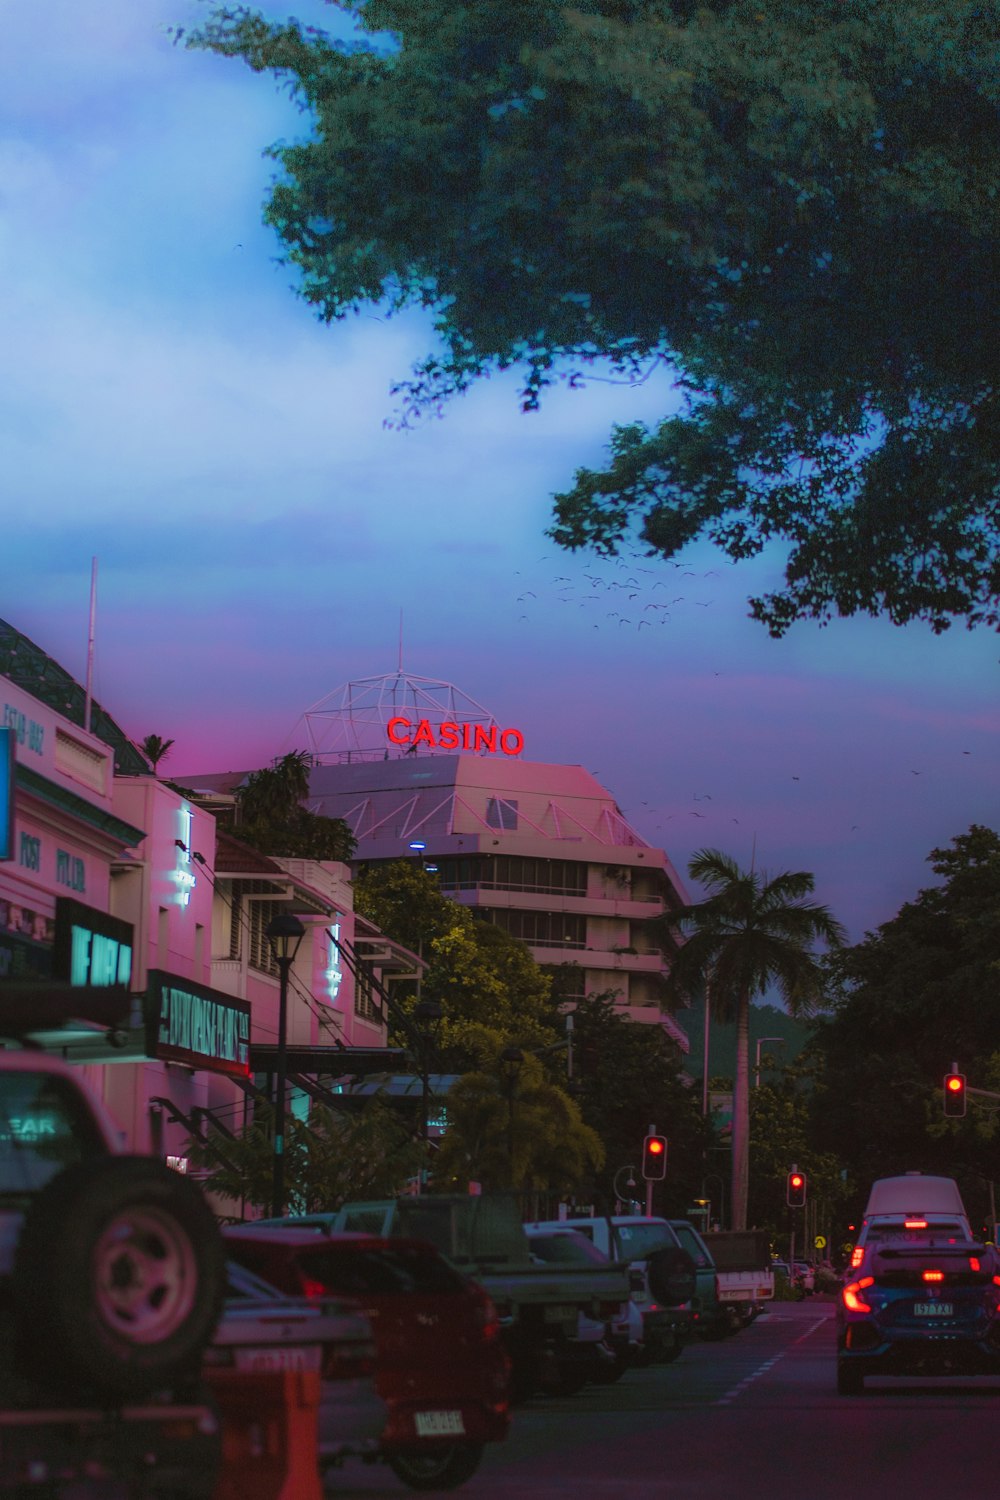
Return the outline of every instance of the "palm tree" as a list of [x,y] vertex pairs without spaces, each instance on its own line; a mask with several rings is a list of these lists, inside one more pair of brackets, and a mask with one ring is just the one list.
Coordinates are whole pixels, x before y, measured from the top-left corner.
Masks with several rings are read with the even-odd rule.
[[174,743],[173,738],[165,740],[153,733],[145,737],[140,747],[155,773],[159,761],[167,755]]
[[669,985],[675,999],[702,990],[716,1020],[737,1023],[737,1045],[733,1100],[732,1155],[732,1228],[746,1229],[748,1178],[749,1110],[749,1020],[751,999],[775,985],[791,1016],[812,1010],[822,995],[822,972],[812,947],[817,941],[834,948],[845,942],[846,932],[827,907],[805,900],[814,890],[814,876],[807,872],[787,872],[770,879],[763,872],[743,871],[732,858],[715,849],[696,851],[688,865],[689,875],[708,889],[706,900],[675,910],[659,920],[684,940],[673,960]]

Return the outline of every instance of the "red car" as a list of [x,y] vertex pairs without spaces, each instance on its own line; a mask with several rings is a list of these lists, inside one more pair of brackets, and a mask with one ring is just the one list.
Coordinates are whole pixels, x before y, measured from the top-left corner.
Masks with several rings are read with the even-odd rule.
[[288,1294],[349,1297],[359,1303],[371,1320],[376,1342],[376,1386],[390,1413],[379,1450],[399,1478],[416,1490],[458,1487],[477,1470],[486,1442],[503,1440],[509,1428],[509,1361],[503,1349],[497,1312],[484,1290],[457,1271],[432,1245],[419,1240],[247,1224],[224,1229],[229,1255]]

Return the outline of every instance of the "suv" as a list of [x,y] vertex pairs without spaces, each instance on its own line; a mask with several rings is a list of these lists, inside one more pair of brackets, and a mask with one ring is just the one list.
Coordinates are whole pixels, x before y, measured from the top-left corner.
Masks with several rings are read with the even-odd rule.
[[867,1248],[882,1240],[908,1236],[912,1244],[919,1244],[928,1232],[951,1235],[954,1240],[970,1242],[974,1239],[957,1184],[949,1178],[910,1172],[902,1176],[880,1179],[873,1184],[859,1234],[849,1262],[849,1272],[856,1270],[862,1262]]
[[671,1362],[680,1355],[685,1340],[692,1337],[697,1328],[692,1302],[696,1294],[696,1266],[666,1219],[650,1216],[617,1215],[578,1217],[525,1224],[526,1233],[573,1229],[587,1236],[610,1260],[628,1264],[637,1275],[638,1284],[630,1294],[642,1314],[643,1336],[643,1361]]
[[3,1440],[0,1446],[0,1494],[20,1493],[26,1484],[104,1478],[129,1485],[132,1495],[210,1496],[220,1460],[218,1420],[201,1384],[201,1361],[218,1319],[225,1286],[224,1254],[216,1222],[196,1185],[153,1159],[119,1154],[118,1130],[76,1071],[52,1057],[33,1051],[0,1050],[0,1409],[3,1413]]

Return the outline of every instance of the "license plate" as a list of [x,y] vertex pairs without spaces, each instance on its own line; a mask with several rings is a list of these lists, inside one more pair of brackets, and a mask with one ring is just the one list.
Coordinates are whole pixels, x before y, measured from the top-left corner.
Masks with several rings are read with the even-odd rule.
[[319,1345],[271,1347],[255,1348],[236,1348],[235,1353],[235,1369],[243,1371],[271,1372],[294,1371],[318,1371],[321,1366],[321,1350]]
[[913,1310],[915,1315],[919,1316],[940,1317],[951,1317],[954,1311],[953,1304],[940,1302],[920,1302],[914,1304]]
[[465,1430],[461,1410],[417,1412],[414,1419],[417,1434],[422,1437],[463,1435]]

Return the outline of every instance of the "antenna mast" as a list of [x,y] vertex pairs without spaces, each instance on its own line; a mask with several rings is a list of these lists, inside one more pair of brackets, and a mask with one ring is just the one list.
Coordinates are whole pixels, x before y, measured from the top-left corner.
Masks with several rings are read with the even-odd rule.
[[93,671],[95,636],[97,575],[98,560],[95,555],[92,560],[87,657],[86,672],[84,729],[89,733],[91,729],[93,690]]

